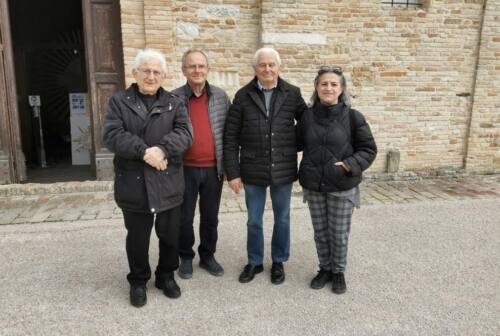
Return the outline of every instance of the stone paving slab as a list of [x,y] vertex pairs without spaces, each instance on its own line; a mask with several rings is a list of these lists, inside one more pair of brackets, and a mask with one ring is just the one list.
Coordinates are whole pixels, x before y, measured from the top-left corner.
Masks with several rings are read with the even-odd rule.
[[[120,218],[122,213],[113,200],[112,182],[106,181],[88,181],[84,182],[55,183],[48,185],[36,184],[14,185],[0,185],[0,225],[85,220]],[[416,202],[467,199],[500,198],[500,174],[494,175],[477,175],[454,178],[426,179],[415,181],[389,181],[367,180],[362,183],[361,188],[362,205],[412,203]],[[246,208],[243,194],[235,195],[225,183],[220,209],[220,213],[232,213],[245,212]],[[293,209],[302,209],[308,207],[302,200],[302,190],[299,184],[295,183],[293,188],[291,205]],[[273,209],[269,196],[266,205],[266,209]]]

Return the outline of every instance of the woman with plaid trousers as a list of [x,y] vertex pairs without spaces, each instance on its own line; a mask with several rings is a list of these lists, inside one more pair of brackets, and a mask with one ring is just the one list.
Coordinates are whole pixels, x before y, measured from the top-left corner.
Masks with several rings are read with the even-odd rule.
[[367,169],[376,157],[377,148],[369,126],[361,113],[351,108],[346,86],[346,80],[341,67],[321,66],[314,81],[314,91],[311,99],[312,105],[302,116],[297,126],[297,138],[300,150],[304,150],[299,170],[299,180],[304,192],[304,197],[309,207],[320,268],[317,275],[311,280],[311,288],[316,289],[323,288],[327,282],[332,281],[332,291],[338,295],[346,291],[345,273],[347,254],[347,247],[352,215],[354,207],[359,207],[360,200],[359,185],[362,179],[362,172]]

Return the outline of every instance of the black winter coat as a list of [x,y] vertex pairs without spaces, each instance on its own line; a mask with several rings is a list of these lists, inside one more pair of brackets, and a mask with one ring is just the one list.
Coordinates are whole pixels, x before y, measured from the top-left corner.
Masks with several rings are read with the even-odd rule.
[[[362,172],[368,168],[376,157],[377,147],[369,126],[364,117],[359,111],[350,108],[342,103],[332,106],[327,106],[320,104],[315,104],[314,108],[309,108],[303,115],[297,126],[297,134],[299,149],[303,149],[303,156],[299,170],[299,181],[302,186],[307,189],[320,192],[328,192],[348,190],[358,185],[362,179]],[[352,169],[348,174],[342,166],[335,166],[337,161],[342,161]]]
[[[114,192],[116,201],[119,207],[125,210],[136,212],[158,213],[175,207],[181,204],[183,199],[184,183],[182,164],[182,154],[192,145],[192,131],[185,104],[176,96],[160,88],[158,94],[158,98],[148,114],[146,107],[137,94],[137,85],[134,84],[125,91],[121,91],[115,94],[110,98],[107,110],[104,116],[103,135],[103,144],[114,154],[115,180]],[[166,154],[168,161],[168,168],[164,171],[159,171],[142,161],[146,148],[158,145]]]
[[271,117],[267,117],[263,94],[257,86],[257,81],[255,77],[251,82],[239,90],[236,94],[227,116],[224,137],[224,167],[228,180],[240,177],[244,183],[261,186],[276,185],[290,183],[297,179],[297,150],[294,119],[298,120],[307,107],[303,99],[299,88],[290,84],[279,78],[271,103]]

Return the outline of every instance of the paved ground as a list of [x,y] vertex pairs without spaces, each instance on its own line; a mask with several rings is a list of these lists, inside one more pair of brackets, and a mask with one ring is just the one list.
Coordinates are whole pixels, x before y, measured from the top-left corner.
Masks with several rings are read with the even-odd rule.
[[[44,184],[0,185],[0,224],[14,224],[102,219],[121,218],[121,212],[114,202],[111,182],[101,182],[89,181],[83,182]],[[500,197],[500,175],[484,175],[457,178],[433,179],[414,181],[367,181],[362,184],[362,204],[367,205],[401,203],[409,203],[423,201],[433,201]],[[234,195],[225,184],[221,209],[222,213],[242,212],[246,209],[243,195]],[[300,186],[296,183],[292,199],[292,207],[298,209],[308,206],[302,202],[302,195]],[[270,199],[266,208],[271,209]]]
[[[127,268],[124,247],[125,232],[120,215],[113,204],[108,185],[102,183],[85,185],[0,187],[0,220],[6,225],[0,225],[0,335],[500,335],[500,183],[500,175],[441,180],[428,180],[417,182],[370,182],[363,186],[363,207],[355,212],[351,236],[347,276],[348,293],[336,296],[327,288],[317,291],[310,289],[307,284],[315,274],[317,265],[311,225],[307,209],[301,201],[300,189],[296,188],[293,199],[292,239],[292,257],[286,265],[287,281],[281,286],[272,285],[269,280],[270,259],[266,258],[265,271],[249,284],[240,284],[236,279],[245,261],[245,216],[242,197],[225,191],[217,255],[227,272],[222,278],[214,278],[196,266],[193,280],[178,280],[184,294],[177,300],[169,300],[150,283],[147,306],[138,310],[128,304],[128,286],[124,278]],[[157,240],[153,238],[150,254],[152,265],[157,261]],[[58,190],[86,192],[39,195],[33,192]],[[271,225],[266,225],[266,250],[268,254]],[[272,211],[266,211],[266,223],[271,223]]]

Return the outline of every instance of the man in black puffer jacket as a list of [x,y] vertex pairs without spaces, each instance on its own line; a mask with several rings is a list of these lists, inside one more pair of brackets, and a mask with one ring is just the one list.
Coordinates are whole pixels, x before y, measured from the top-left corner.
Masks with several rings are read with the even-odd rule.
[[237,193],[244,187],[248,214],[247,231],[247,242],[248,262],[238,280],[243,283],[251,281],[255,274],[263,271],[263,215],[267,187],[269,187],[274,211],[274,224],[271,255],[273,263],[271,271],[271,281],[275,284],[281,284],[285,278],[283,263],[288,260],[290,247],[290,205],[292,184],[297,178],[297,150],[295,132],[295,121],[299,119],[306,107],[299,88],[288,83],[279,77],[281,61],[278,53],[272,48],[261,48],[254,54],[253,63],[256,77],[252,81],[237,92],[227,117],[224,138],[224,167],[231,189]]

